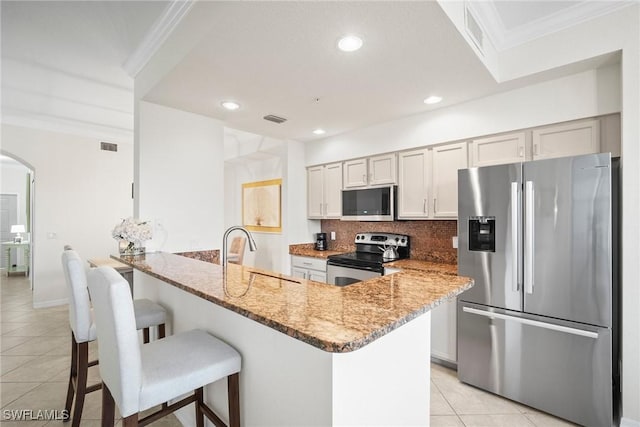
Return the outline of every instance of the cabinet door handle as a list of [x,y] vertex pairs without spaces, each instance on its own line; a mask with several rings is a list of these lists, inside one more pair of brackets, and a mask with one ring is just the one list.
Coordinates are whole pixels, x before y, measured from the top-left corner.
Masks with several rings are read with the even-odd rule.
[[538,144],[534,144],[534,155],[538,155]]
[[433,203],[434,215],[437,211],[437,200],[436,198],[432,199],[434,200]]
[[426,197],[423,201],[423,213],[427,214],[427,200]]
[[328,203],[325,203],[325,208],[324,212],[325,216],[328,215]]
[[302,262],[303,265],[311,266],[314,265],[310,262]]
[[321,216],[323,212],[322,207],[322,203],[320,203],[320,214]]

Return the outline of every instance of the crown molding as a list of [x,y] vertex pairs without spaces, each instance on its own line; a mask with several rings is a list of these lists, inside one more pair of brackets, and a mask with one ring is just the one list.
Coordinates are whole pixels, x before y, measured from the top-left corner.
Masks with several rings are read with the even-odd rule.
[[3,108],[1,119],[2,125],[9,125],[80,136],[128,144],[133,144],[134,136],[132,130],[113,127],[77,120],[67,118],[63,118],[51,115],[39,114],[13,109]]
[[124,71],[133,78],[140,72],[186,15],[195,3],[195,0],[173,0],[166,8],[161,16],[157,19],[140,44],[123,65]]
[[582,1],[557,12],[511,29],[507,31],[499,14],[496,9],[493,1],[482,2],[478,1],[466,1],[468,6],[475,14],[488,38],[498,52],[510,49],[547,35],[608,14],[635,4],[631,1]]

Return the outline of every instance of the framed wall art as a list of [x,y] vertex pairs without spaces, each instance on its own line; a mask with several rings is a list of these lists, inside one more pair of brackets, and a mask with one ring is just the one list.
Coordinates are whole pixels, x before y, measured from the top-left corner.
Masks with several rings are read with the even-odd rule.
[[242,218],[243,226],[250,231],[279,233],[281,230],[281,193],[282,179],[275,179],[271,180],[261,181],[242,184]]

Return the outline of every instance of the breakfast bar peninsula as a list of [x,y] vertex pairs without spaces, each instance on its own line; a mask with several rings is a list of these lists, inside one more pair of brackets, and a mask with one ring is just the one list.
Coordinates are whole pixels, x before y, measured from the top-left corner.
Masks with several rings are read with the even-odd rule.
[[[243,426],[429,425],[430,363],[430,309],[471,287],[472,279],[427,269],[408,268],[400,272],[341,287],[291,277],[263,270],[231,264],[224,271],[222,266],[162,252],[132,257],[126,256],[115,258],[135,269],[134,296],[148,298],[165,306],[170,314],[169,333],[198,328],[208,331],[236,348],[242,356],[240,379],[241,422]],[[205,398],[223,418],[227,413],[226,382],[220,381],[207,388]],[[177,414],[184,425],[195,425],[193,411],[184,409]]]

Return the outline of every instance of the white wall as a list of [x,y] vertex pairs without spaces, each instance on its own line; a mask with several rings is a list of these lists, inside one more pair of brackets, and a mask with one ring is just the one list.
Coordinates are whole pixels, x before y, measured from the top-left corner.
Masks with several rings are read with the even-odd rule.
[[153,221],[155,227],[153,240],[147,243],[147,251],[158,250],[171,252],[220,249],[224,223],[223,127],[218,120],[142,101],[137,103],[136,156],[135,168],[136,184],[136,216],[141,219]]
[[[229,222],[224,226],[242,225],[242,184],[244,183],[282,178],[282,158],[280,156],[259,161],[225,162],[225,199],[227,200],[225,212]],[[243,264],[273,271],[280,271],[282,262],[282,248],[285,244],[282,233],[268,233],[251,231],[258,248],[257,252],[250,252],[247,245],[245,252]]]
[[225,148],[225,227],[242,224],[242,183],[282,178],[281,198],[282,228],[281,233],[268,233],[252,232],[258,248],[256,252],[250,252],[246,249],[244,260],[245,265],[288,274],[290,269],[289,244],[311,242],[313,238],[313,233],[319,231],[319,222],[306,221],[306,170],[304,166],[304,144],[293,141],[283,141],[243,132],[240,138],[226,138]]
[[132,177],[133,147],[129,144],[119,144],[117,152],[101,151],[98,139],[18,127],[2,124],[2,151],[27,163],[34,171],[35,178],[32,244],[33,268],[33,300],[35,308],[65,303],[67,296],[60,258],[64,244],[71,244],[84,259],[107,256],[117,252],[117,243],[111,236],[111,230],[120,219],[132,215],[131,187]]
[[620,65],[613,65],[601,70],[592,70],[479,99],[426,113],[376,125],[307,144],[306,165],[319,164],[387,152],[488,135],[501,132],[617,112],[621,109],[620,76]]

